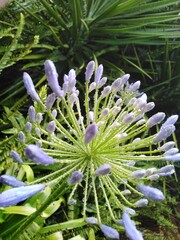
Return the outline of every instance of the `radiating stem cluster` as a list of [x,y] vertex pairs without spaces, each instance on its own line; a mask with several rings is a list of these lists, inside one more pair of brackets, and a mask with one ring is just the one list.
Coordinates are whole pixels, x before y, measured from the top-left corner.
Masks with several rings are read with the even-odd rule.
[[[82,201],[82,214],[89,224],[99,225],[102,231],[106,237],[113,238],[113,233],[117,237],[117,231],[103,224],[106,218],[107,210],[112,222],[117,223],[118,218],[123,214],[124,228],[131,227],[140,240],[142,236],[132,223],[129,215],[135,212],[130,208],[145,207],[148,203],[148,199],[157,201],[165,199],[163,193],[158,189],[145,185],[150,181],[156,180],[162,176],[167,176],[174,173],[174,166],[170,164],[164,168],[158,169],[154,167],[139,167],[138,162],[151,162],[164,160],[168,161],[180,161],[180,154],[173,141],[168,142],[164,144],[165,140],[176,130],[174,125],[179,116],[173,115],[165,120],[165,114],[161,112],[155,114],[148,119],[146,113],[153,109],[155,105],[152,101],[148,103],[146,94],[139,92],[140,81],[129,83],[130,74],[126,74],[118,78],[112,83],[106,84],[107,78],[103,76],[103,65],[96,66],[94,61],[89,62],[86,68],[84,89],[78,90],[76,86],[76,74],[73,69],[65,76],[62,88],[58,82],[58,76],[55,66],[52,61],[48,60],[44,63],[48,84],[53,92],[44,99],[41,93],[37,93],[30,77],[26,72],[24,76],[24,83],[28,93],[35,102],[33,106],[29,107],[28,114],[24,128],[19,134],[19,139],[25,147],[26,158],[22,161],[15,151],[11,151],[11,157],[20,164],[27,164],[32,160],[35,164],[54,165],[53,171],[28,184],[46,183],[51,188],[62,182],[66,182],[70,190],[68,201],[75,203],[79,188],[84,189],[79,197]],[[149,129],[160,125],[159,131],[149,136]],[[96,221],[89,208],[95,208]],[[84,101],[80,101],[79,96],[84,93]],[[131,237],[130,229],[126,234]]]

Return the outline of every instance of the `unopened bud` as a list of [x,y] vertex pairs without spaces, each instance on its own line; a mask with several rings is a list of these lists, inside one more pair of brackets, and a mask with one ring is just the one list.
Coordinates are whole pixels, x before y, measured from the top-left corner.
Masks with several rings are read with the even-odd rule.
[[10,152],[10,156],[15,162],[22,163],[22,160],[20,156],[16,151],[12,150]]
[[71,177],[67,180],[68,184],[73,185],[74,185],[82,181],[83,175],[81,171],[74,171],[76,172],[72,173]]
[[100,64],[97,69],[95,76],[94,82],[97,84],[98,84],[102,76],[103,72],[103,66],[104,65]]
[[36,91],[32,80],[29,74],[25,72],[23,74],[23,81],[28,94],[31,96],[32,100],[39,102],[40,102],[40,99]]
[[28,110],[28,115],[31,122],[35,122],[36,120],[36,112],[34,107],[32,106],[30,106]]
[[140,191],[143,195],[144,193],[144,196],[152,200],[156,201],[160,201],[165,199],[165,198],[163,194],[159,189],[155,188],[140,184],[139,186],[138,184],[137,190]]
[[134,204],[135,207],[146,207],[148,204],[148,200],[146,199],[141,199],[136,202]]
[[85,133],[84,140],[85,144],[87,144],[91,142],[98,133],[98,127],[96,123],[93,123],[91,124],[86,128]]
[[105,164],[101,165],[97,170],[96,168],[95,175],[100,176],[109,174],[111,170],[111,166],[108,164]]
[[165,117],[165,114],[163,112],[159,112],[153,115],[153,116],[149,118],[147,122],[147,126],[150,128],[153,127],[153,126],[158,124],[162,122]]
[[59,85],[58,80],[58,74],[56,70],[56,68],[54,64],[51,60],[46,60],[44,64],[46,76],[47,78],[48,84],[52,90],[58,97],[62,97],[62,93],[61,88]]
[[94,72],[95,66],[95,62],[93,61],[91,61],[87,64],[86,69],[85,76],[85,80],[89,82]]

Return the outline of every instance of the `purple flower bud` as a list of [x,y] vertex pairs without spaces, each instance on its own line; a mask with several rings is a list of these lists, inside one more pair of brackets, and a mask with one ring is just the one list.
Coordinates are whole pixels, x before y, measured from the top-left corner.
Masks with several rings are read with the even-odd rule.
[[138,142],[142,139],[138,137],[139,138],[135,138],[133,141],[133,143],[134,143]]
[[145,176],[146,172],[146,170],[142,169],[138,169],[140,170],[133,171],[130,175],[131,178],[143,178]]
[[141,232],[137,230],[135,225],[133,221],[132,221],[129,216],[125,211],[122,216],[123,223],[126,231],[126,235],[132,240],[143,240],[143,237]]
[[165,166],[159,169],[158,172],[159,173],[166,173],[172,171],[170,170],[174,170],[174,165],[169,165]]
[[100,79],[99,83],[97,85],[98,88],[101,88],[104,84],[105,86],[105,84],[107,81],[107,77],[102,77],[104,78]]
[[42,141],[40,140],[39,139],[37,143],[36,141],[36,147],[37,145],[40,149],[42,146]]
[[26,139],[24,134],[21,130],[18,134],[18,138],[21,142],[25,142],[25,138]]
[[162,122],[165,117],[165,114],[163,112],[159,112],[153,115],[153,116],[149,118],[147,122],[147,126],[150,128],[153,127],[153,126],[158,124],[161,123],[161,120]]
[[95,66],[95,62],[93,61],[91,61],[87,64],[86,69],[85,76],[85,80],[89,82],[94,72]]
[[96,123],[93,123],[91,124],[86,128],[85,133],[84,140],[85,144],[87,144],[91,142],[98,133],[98,127]]
[[98,84],[102,76],[103,72],[103,66],[104,65],[100,64],[97,69],[95,76],[94,82],[97,84]]
[[25,128],[26,132],[30,133],[32,129],[32,124],[29,122],[28,121],[25,125]]
[[101,113],[101,117],[103,117],[107,116],[109,112],[109,108],[104,108]]
[[76,74],[74,69],[71,69],[68,74],[68,92],[70,92],[71,93],[74,88],[76,84]]
[[159,175],[158,174],[154,174],[150,176],[146,179],[149,179],[150,181],[154,181],[158,179],[159,177]]
[[148,204],[148,200],[146,199],[141,199],[137,201],[134,203],[135,208],[136,207],[146,207]]
[[128,136],[126,132],[122,133],[115,135],[117,136],[119,140],[121,140],[127,137]]
[[82,181],[83,175],[81,171],[75,171],[67,181],[69,185],[74,185]]
[[31,122],[35,122],[36,120],[36,112],[34,107],[32,106],[30,106],[28,110],[28,115]]
[[156,201],[160,201],[165,199],[165,198],[163,194],[159,189],[155,188],[140,184],[139,186],[138,184],[137,190],[140,191],[143,195],[144,193],[144,196],[152,200]]
[[135,215],[136,214],[135,210],[127,207],[124,207],[124,211],[129,214],[131,215]]
[[28,145],[25,149],[25,153],[28,159],[30,159],[36,163],[39,164],[46,165],[44,166],[51,164],[53,164],[55,162],[53,158],[48,156],[45,152],[38,147],[38,146],[30,144],[31,145]]
[[105,164],[101,165],[97,170],[96,168],[95,175],[100,176],[109,174],[111,170],[111,166],[108,164]]
[[103,98],[109,95],[111,91],[111,86],[106,86],[101,93],[101,97]]
[[114,115],[118,114],[121,109],[121,107],[115,106],[111,109],[113,115]]
[[134,82],[136,83],[130,84],[130,85],[128,89],[127,88],[127,92],[134,92],[138,90],[140,86],[141,82],[139,81]]
[[89,92],[93,91],[96,87],[96,83],[94,82],[92,82],[89,86]]
[[176,162],[180,161],[180,153],[176,153],[178,154],[164,156],[164,160],[169,161]]
[[146,171],[146,176],[149,176],[157,172],[157,169],[155,168],[148,168]]
[[136,124],[138,126],[145,124],[146,120],[145,122],[145,119],[143,119],[139,120]]
[[0,207],[6,207],[15,205],[18,203],[27,199],[41,191],[45,188],[45,185],[43,184],[34,184],[36,185],[23,186],[10,189],[5,191],[0,194]]
[[[137,98],[134,97],[130,99],[128,103],[128,107],[132,106],[133,104],[136,105],[137,110],[138,109],[140,108],[139,107],[138,105],[137,102]],[[137,105],[138,106],[138,107],[138,108],[137,108]]]
[[93,111],[89,111],[88,115],[89,117],[90,122],[93,122],[94,114],[94,112]]
[[131,123],[133,121],[134,117],[134,113],[130,112],[131,113],[127,113],[123,119],[122,122],[122,124],[129,123]]
[[166,121],[162,124],[162,127],[164,127],[171,124],[174,125],[178,119],[178,115],[173,115],[169,117],[168,117]]
[[53,117],[56,118],[57,116],[57,110],[55,108],[52,112]]
[[130,74],[126,74],[121,77],[122,79],[123,84],[126,84],[130,77]]
[[72,106],[78,98],[78,97],[76,93],[72,93],[69,98],[69,100],[71,104]]
[[131,191],[127,189],[122,191],[121,190],[121,194],[126,195],[130,195],[131,193]]
[[150,102],[148,103],[141,109],[143,113],[149,112],[150,111],[155,107],[155,103],[154,102]]
[[175,126],[173,125],[168,125],[164,127],[162,129],[162,126],[159,132],[158,132],[154,139],[154,143],[156,144],[167,139],[175,130]]
[[16,179],[15,177],[8,175],[4,175],[6,174],[0,176],[0,182],[5,184],[9,186],[15,187],[19,187],[27,185],[25,183],[21,181]]
[[51,109],[54,103],[56,98],[55,93],[51,93],[51,94],[47,96],[46,103],[46,107],[48,110]]
[[164,156],[171,155],[173,155],[179,152],[179,149],[177,148],[172,148],[170,149],[164,153]]
[[101,224],[100,227],[101,231],[102,231],[105,237],[116,240],[119,240],[120,238],[119,234],[117,230],[111,227],[107,226],[103,224]]
[[52,134],[55,130],[56,129],[56,125],[55,121],[50,121],[52,122],[49,122],[47,127],[47,131]]
[[171,171],[167,172],[158,173],[159,176],[164,176],[162,177],[166,176],[169,176],[175,173],[175,170],[173,168]]
[[167,151],[175,146],[175,142],[174,141],[171,141],[167,142],[163,145],[160,147],[159,146],[159,150],[164,151],[164,152]]
[[[124,163],[128,166],[134,166],[136,163],[137,162],[131,161],[127,161]],[[127,135],[126,134],[126,136],[127,136]]]
[[42,119],[43,121],[43,117],[42,113],[37,113],[36,115],[36,119],[37,123],[41,123]]
[[58,80],[58,74],[56,70],[56,68],[54,64],[51,60],[46,60],[44,64],[46,76],[47,78],[48,84],[52,90],[58,97],[62,97],[62,93],[61,88],[59,85]]
[[36,126],[35,131],[37,136],[40,137],[41,136],[41,132],[39,128],[37,127]]
[[111,91],[114,93],[120,90],[119,89],[119,88],[122,82],[122,79],[121,78],[117,78],[112,84],[111,87]]
[[84,220],[89,224],[96,225],[98,225],[98,221],[97,218],[93,217],[88,217]]
[[62,88],[65,94],[68,92],[68,86],[69,86],[68,82],[64,82],[63,84],[63,88]]
[[120,123],[119,123],[117,121],[113,122],[114,123],[110,126],[113,128],[116,128],[120,126]]
[[12,158],[15,162],[22,163],[23,162],[20,156],[16,151],[12,150],[10,152],[10,157],[12,157]]
[[122,103],[122,99],[120,98],[116,101],[116,105],[120,105]]
[[29,74],[25,72],[23,74],[23,81],[28,94],[31,96],[32,100],[39,102],[40,102],[40,99],[36,91],[32,80]]

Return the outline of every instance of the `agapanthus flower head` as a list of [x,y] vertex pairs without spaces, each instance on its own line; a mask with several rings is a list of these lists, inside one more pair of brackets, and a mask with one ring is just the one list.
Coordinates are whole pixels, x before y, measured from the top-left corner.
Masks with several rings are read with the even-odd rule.
[[16,205],[16,204],[25,200],[36,194],[41,191],[45,188],[45,184],[33,184],[35,185],[24,186],[16,187],[5,191],[0,194],[0,207],[6,207]]
[[[40,99],[40,108],[37,102],[29,108],[27,119],[32,125],[31,131],[27,132],[27,124],[21,132],[24,136],[22,143],[25,147],[26,158],[33,160],[35,164],[56,164],[48,167],[49,171],[46,176],[39,178],[38,182],[46,182],[50,186],[56,183],[61,185],[61,181],[68,185],[69,199],[83,199],[76,205],[81,205],[82,214],[85,220],[89,213],[89,207],[93,208],[94,216],[105,237],[119,240],[119,234],[115,227],[116,221],[124,210],[124,224],[128,237],[134,232],[139,240],[143,238],[128,215],[134,212],[133,208],[144,207],[148,204],[148,200],[160,201],[164,199],[164,195],[161,190],[147,184],[153,185],[153,181],[157,180],[162,177],[171,175],[175,169],[169,167],[159,169],[152,166],[155,161],[160,161],[166,165],[166,161],[180,161],[180,154],[171,138],[171,134],[175,131],[175,123],[177,119],[177,114],[165,119],[165,113],[159,112],[153,115],[149,113],[156,105],[152,102],[148,102],[148,95],[139,91],[140,81],[133,82],[129,81],[130,75],[126,74],[120,76],[112,82],[103,75],[103,66],[92,61],[87,65],[85,74],[84,89],[78,89],[76,82],[76,73],[74,69],[65,74],[61,82],[59,78],[54,63],[49,59],[45,63],[45,71],[48,83],[53,93],[48,95],[46,99]],[[107,226],[111,220],[114,224],[112,228]],[[36,118],[42,114],[41,121]],[[168,137],[169,143],[164,143]],[[58,83],[63,82],[62,87]],[[155,132],[155,128],[160,130]],[[128,225],[130,230],[126,230]],[[147,166],[150,161],[150,167]],[[148,112],[148,116],[144,115]]]

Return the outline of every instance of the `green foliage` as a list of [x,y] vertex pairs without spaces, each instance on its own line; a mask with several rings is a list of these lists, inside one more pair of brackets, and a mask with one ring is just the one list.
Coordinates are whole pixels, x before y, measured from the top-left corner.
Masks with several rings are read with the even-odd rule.
[[[28,44],[20,43],[21,36],[22,38],[22,33],[24,25],[24,18],[23,14],[20,14],[20,21],[18,26],[14,26],[14,28],[12,25],[4,22],[3,21],[3,25],[8,24],[8,29],[3,26],[3,27],[0,32],[1,45],[0,50],[0,73],[1,73],[3,69],[7,68],[13,65],[17,62],[24,59],[25,56],[29,54],[32,50],[32,48],[36,46],[38,44],[39,38],[38,36],[34,36],[33,42]],[[11,27],[9,27],[9,25],[11,25]]]
[[[17,13],[23,12],[25,19],[25,27],[21,36],[24,41],[32,41],[34,35],[39,36],[39,43],[34,50],[23,58],[23,70],[35,66],[42,66],[45,59],[50,59],[57,63],[60,75],[62,78],[62,73],[75,66],[78,66],[77,70],[80,72],[87,62],[91,59],[96,59],[109,69],[108,75],[118,75],[122,73],[122,69],[132,73],[135,72],[144,77],[151,79],[158,75],[160,70],[156,68],[157,60],[165,49],[161,46],[171,46],[170,52],[174,51],[180,44],[179,39],[179,3],[174,0],[163,0],[159,1],[141,0],[127,0],[105,1],[99,0],[93,1],[85,0],[62,1],[56,0],[52,1],[46,0],[28,0],[26,1],[16,0],[6,8],[0,16],[2,20],[10,25],[14,25],[17,20]],[[17,94],[22,93],[20,81],[19,77],[13,85],[19,90],[14,92],[12,89],[8,89],[1,97],[4,104],[12,105],[7,95],[17,98]],[[34,75],[35,83],[39,79],[38,75],[42,76],[39,70]],[[21,64],[16,66],[16,70],[22,68]],[[168,64],[174,63],[175,59],[171,59]],[[173,78],[176,82],[177,77],[176,72]],[[155,81],[154,85],[160,86]],[[157,49],[157,55],[153,55]],[[161,79],[159,74],[158,79]],[[81,77],[78,81],[81,82]],[[18,107],[23,105],[21,103]]]

